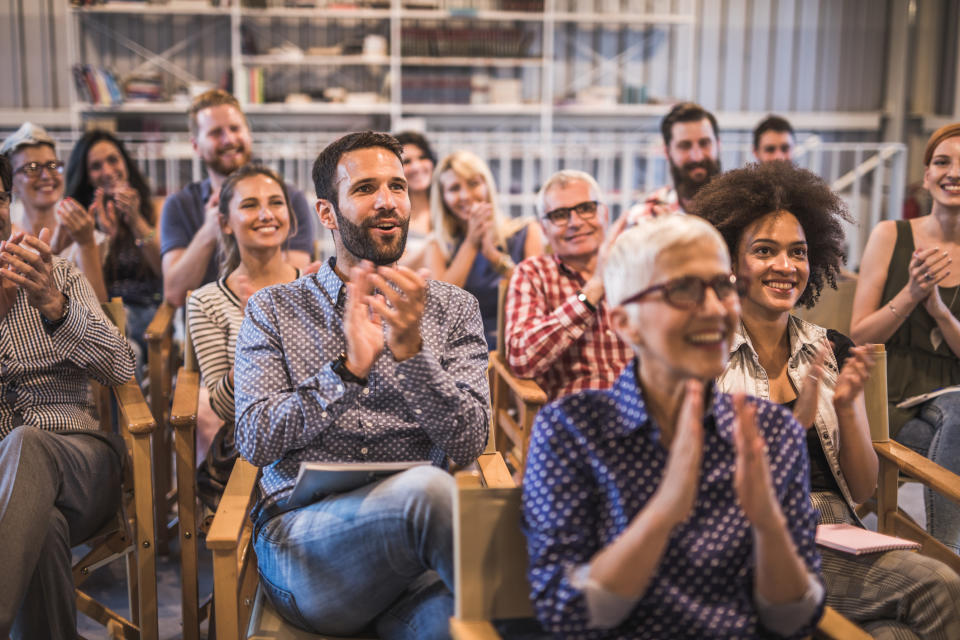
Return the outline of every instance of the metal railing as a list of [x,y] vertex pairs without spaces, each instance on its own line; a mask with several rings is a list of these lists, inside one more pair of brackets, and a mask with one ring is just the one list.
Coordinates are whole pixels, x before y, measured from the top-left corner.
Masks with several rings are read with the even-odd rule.
[[[552,145],[544,145],[537,132],[438,132],[429,136],[439,158],[456,149],[470,149],[488,162],[498,185],[502,206],[514,216],[535,216],[536,191],[545,178],[558,169],[580,169],[595,176],[614,217],[641,198],[644,193],[670,181],[670,174],[659,134],[626,134],[554,133]],[[824,142],[815,135],[802,140],[794,152],[795,163],[823,177],[846,202],[854,223],[846,226],[849,249],[848,266],[856,269],[870,230],[881,220],[901,218],[906,178],[906,146],[898,143]],[[186,138],[155,137],[150,134],[119,134],[159,195],[172,193],[203,176],[203,167]],[[256,139],[255,157],[274,168],[307,194],[313,194],[311,172],[315,156],[337,135],[312,133],[294,134],[285,133]],[[721,164],[724,169],[739,167],[753,160],[749,142],[723,140],[721,146]],[[74,139],[57,139],[60,158],[67,158]]]

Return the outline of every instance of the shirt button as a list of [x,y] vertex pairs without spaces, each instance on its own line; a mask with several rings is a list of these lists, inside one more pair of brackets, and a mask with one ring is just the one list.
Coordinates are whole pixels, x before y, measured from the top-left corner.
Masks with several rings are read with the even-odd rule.
[[342,393],[344,389],[343,386],[338,384],[336,388],[336,391]]
[[420,414],[422,413],[422,410],[418,408],[416,408],[415,410],[414,408],[414,413],[419,415]]
[[366,447],[362,447],[364,448],[361,448],[360,452],[362,455],[366,455],[368,452],[368,448]]
[[405,375],[403,374],[398,374],[397,377],[398,380],[403,380],[405,379]]
[[321,413],[321,417],[324,419],[326,419],[328,417],[328,413],[325,411]]
[[369,388],[363,388],[362,393],[364,396],[368,396],[370,393],[370,392]]

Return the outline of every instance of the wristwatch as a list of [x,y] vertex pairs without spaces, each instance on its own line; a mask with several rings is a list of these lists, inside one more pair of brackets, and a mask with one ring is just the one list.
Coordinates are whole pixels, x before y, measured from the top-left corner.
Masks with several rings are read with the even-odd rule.
[[346,365],[347,353],[342,351],[339,356],[332,362],[332,370],[345,382],[349,382],[364,386],[368,385],[368,378],[362,378],[356,375],[349,370]]
[[591,313],[597,312],[596,306],[592,303],[590,301],[586,294],[581,289],[576,295],[577,299],[585,305]]
[[51,320],[49,319],[41,313],[40,316],[42,324],[48,333],[53,333],[66,321],[69,310],[69,306],[70,298],[64,293],[62,293],[64,300],[63,313],[59,319],[55,320]]

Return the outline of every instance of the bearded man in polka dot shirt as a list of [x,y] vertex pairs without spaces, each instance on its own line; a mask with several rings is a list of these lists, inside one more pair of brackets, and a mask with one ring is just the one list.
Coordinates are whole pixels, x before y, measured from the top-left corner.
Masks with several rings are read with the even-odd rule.
[[637,355],[610,390],[577,392],[546,406],[538,415],[528,453],[523,486],[524,524],[528,539],[532,596],[540,623],[556,636],[575,638],[740,638],[803,637],[810,633],[823,608],[824,592],[814,538],[816,515],[808,499],[808,463],[803,430],[787,409],[766,401],[720,393],[711,381],[723,370],[741,311],[725,243],[714,227],[698,217],[675,215],[642,220],[618,238],[605,265],[604,281],[613,328]]
[[[442,469],[448,458],[461,465],[472,462],[485,447],[489,422],[486,344],[477,300],[461,289],[395,264],[404,248],[411,210],[398,142],[389,135],[367,132],[345,135],[320,152],[313,169],[319,221],[332,232],[337,255],[315,273],[288,284],[264,288],[250,299],[237,342],[235,376],[237,448],[246,459],[261,468],[260,498],[254,512],[256,550],[261,583],[276,608],[290,623],[312,632],[339,635],[374,632],[384,638],[445,638],[453,610],[452,513],[453,478]],[[346,493],[331,494],[300,508],[286,503],[302,460],[346,462],[428,460],[434,464],[416,467]]]

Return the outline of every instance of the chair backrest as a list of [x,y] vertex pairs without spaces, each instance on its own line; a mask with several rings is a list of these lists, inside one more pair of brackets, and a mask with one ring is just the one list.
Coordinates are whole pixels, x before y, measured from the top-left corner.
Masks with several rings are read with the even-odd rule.
[[872,442],[885,442],[889,440],[889,424],[887,382],[887,367],[885,347],[882,343],[870,345],[874,361],[870,371],[870,376],[864,387],[864,396]]
[[530,617],[534,614],[529,598],[530,590],[526,575],[528,564],[526,541],[521,529],[521,491],[520,487],[494,488],[482,486],[478,477],[462,471],[457,477],[458,490],[455,502],[454,534],[456,618],[467,621]]
[[506,303],[506,298],[509,287],[509,282],[506,278],[502,278],[499,283],[498,288],[498,304],[497,327],[497,342],[496,351],[501,357],[506,358],[505,317],[506,313],[505,309]]
[[858,275],[845,270],[838,274],[836,290],[828,286],[824,287],[815,306],[810,309],[798,309],[796,312],[799,317],[815,324],[838,331],[846,335],[850,335],[850,328],[852,312],[852,304],[857,283]]

